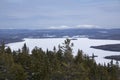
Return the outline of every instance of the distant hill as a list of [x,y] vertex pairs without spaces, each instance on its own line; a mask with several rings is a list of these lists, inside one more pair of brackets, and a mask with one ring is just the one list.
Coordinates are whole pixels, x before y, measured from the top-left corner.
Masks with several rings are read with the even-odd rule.
[[5,43],[15,42],[20,41],[24,38],[59,38],[67,36],[70,37],[87,37],[93,39],[105,39],[116,40],[120,40],[120,29],[69,29],[61,30],[55,29],[57,30],[53,29],[47,29],[37,30],[21,29],[0,29],[0,41],[5,41]]

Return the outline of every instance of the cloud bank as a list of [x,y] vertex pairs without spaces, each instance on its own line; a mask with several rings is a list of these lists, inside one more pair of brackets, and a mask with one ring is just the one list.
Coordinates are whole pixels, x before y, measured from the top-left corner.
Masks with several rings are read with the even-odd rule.
[[[0,0],[0,29],[5,28],[9,29],[7,28],[25,29],[23,28],[30,29],[38,29],[49,28],[49,26],[52,26],[53,29],[57,27],[59,28],[57,29],[62,29],[73,28],[72,26],[75,28],[87,28],[98,27],[95,25],[99,25],[102,28],[120,28],[120,0]],[[95,24],[93,25],[85,25],[87,24]],[[86,24],[84,25],[79,25],[76,24]],[[62,25],[63,26],[58,26],[58,25]],[[75,25],[77,25],[78,26],[74,26]],[[70,26],[65,26],[68,25]],[[36,26],[37,25],[39,26]]]
[[99,29],[102,28],[96,25],[83,25],[71,26],[67,26],[64,25],[60,26],[52,26],[47,29]]

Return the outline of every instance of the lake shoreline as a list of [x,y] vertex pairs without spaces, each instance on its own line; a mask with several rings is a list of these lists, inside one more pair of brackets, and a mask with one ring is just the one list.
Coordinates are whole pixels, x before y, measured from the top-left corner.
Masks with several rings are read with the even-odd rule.
[[[112,44],[102,45],[94,46],[90,46],[90,48],[98,49],[108,51],[120,52],[120,43],[116,44]],[[13,43],[22,42],[26,40],[24,39],[52,39],[53,38],[54,40],[54,37],[50,37],[52,38],[48,37],[46,38],[25,38],[17,40],[6,42],[3,43],[7,44]],[[111,40],[113,39],[95,39],[97,40]],[[89,39],[94,39],[96,38],[87,38]],[[56,39],[58,38],[56,37],[55,37]],[[60,37],[63,38],[65,37]],[[84,37],[86,38],[88,37]],[[66,37],[66,39],[67,39],[67,38]],[[77,39],[77,38],[76,37],[76,39]]]
[[[101,63],[103,64],[104,62],[109,63],[110,61],[110,60],[103,58],[106,56],[110,56],[116,54],[116,55],[120,54],[117,52],[103,51],[104,50],[90,48],[90,46],[97,46],[102,44],[103,45],[111,43],[115,44],[113,43],[120,43],[120,41],[116,40],[103,40],[99,39],[101,40],[96,39],[82,38],[77,38],[77,40],[71,40],[71,41],[74,45],[73,50],[73,54],[74,56],[78,54],[77,53],[78,49],[82,50],[84,53],[85,54],[89,55],[90,57],[94,52],[94,54],[98,56],[98,57],[95,58],[95,59],[97,63]],[[66,38],[24,38],[22,42],[18,42],[12,43],[7,44],[7,46],[11,47],[12,50],[17,50],[21,48],[22,48],[23,44],[26,43],[26,44],[29,48],[30,52],[32,51],[35,46],[36,46],[43,49],[44,51],[48,50],[46,49],[53,50],[54,46],[57,48],[58,48],[58,45],[62,44]]]

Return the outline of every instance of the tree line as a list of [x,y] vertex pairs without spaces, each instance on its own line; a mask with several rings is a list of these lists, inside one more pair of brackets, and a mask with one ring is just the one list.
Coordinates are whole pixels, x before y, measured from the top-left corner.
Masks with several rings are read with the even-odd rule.
[[71,43],[69,39],[66,39],[63,44],[58,46],[58,48],[57,50],[55,46],[52,51],[47,49],[46,51],[43,51],[42,48],[35,47],[32,51],[31,55],[30,53],[29,55],[29,49],[26,45],[25,43],[22,48],[16,51],[13,51],[9,48],[11,47],[5,47],[5,43],[1,43],[0,48],[0,80],[120,80],[119,74],[120,74],[119,62],[114,65],[112,60],[109,64],[96,64],[96,63],[93,56],[91,59],[88,55],[84,54],[83,54],[82,50],[78,50],[77,55],[75,56],[73,56],[72,47],[74,46],[73,43]]

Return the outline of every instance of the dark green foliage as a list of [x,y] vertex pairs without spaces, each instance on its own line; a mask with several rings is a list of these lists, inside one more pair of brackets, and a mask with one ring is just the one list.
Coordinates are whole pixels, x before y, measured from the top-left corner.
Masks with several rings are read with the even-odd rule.
[[85,55],[82,54],[84,53],[80,50],[78,50],[78,52],[76,56],[73,56],[72,53],[72,48],[73,44],[71,44],[69,39],[68,39],[60,46],[59,44],[58,51],[55,46],[52,51],[47,50],[46,52],[44,51],[40,48],[36,47],[32,50],[32,54],[29,54],[29,50],[25,43],[23,47],[24,48],[17,50],[19,51],[10,51],[12,50],[8,47],[5,48],[4,42],[1,46],[0,44],[0,80],[120,80],[119,78],[120,70],[118,62],[117,61],[115,66],[113,63],[113,61],[111,61],[108,65],[104,64],[105,65],[98,64],[97,65],[94,59],[95,58],[89,58],[89,56]]

